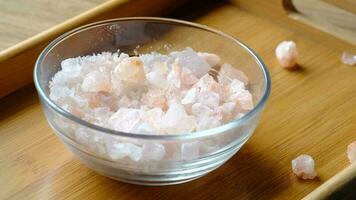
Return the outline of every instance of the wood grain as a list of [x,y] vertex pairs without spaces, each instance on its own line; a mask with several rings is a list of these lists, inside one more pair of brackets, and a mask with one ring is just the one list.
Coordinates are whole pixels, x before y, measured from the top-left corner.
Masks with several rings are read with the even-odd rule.
[[0,98],[32,82],[32,73],[35,61],[40,53],[50,41],[63,33],[79,26],[83,24],[92,22],[96,20],[102,20],[110,18],[143,15],[162,15],[171,11],[171,10],[184,3],[186,0],[179,1],[169,0],[135,0],[131,1],[125,0],[111,0],[104,3],[54,26],[28,39],[6,49],[0,52]]
[[81,13],[101,4],[108,0],[83,0],[79,1],[63,0],[59,1],[41,0],[14,0],[10,1],[4,0],[0,0],[0,51],[4,50],[35,35],[52,27]]
[[[73,158],[51,131],[45,120],[32,85],[14,93],[0,100],[0,182],[2,186],[0,193],[0,199],[170,199],[301,199],[330,178],[349,165],[346,155],[347,145],[356,139],[356,89],[355,68],[340,64],[341,50],[348,49],[352,50],[356,47],[334,37],[294,21],[287,16],[278,0],[263,1],[253,0],[251,1],[235,1],[215,6],[193,20],[219,29],[240,39],[253,48],[263,59],[270,70],[272,81],[272,91],[271,96],[256,132],[243,148],[230,160],[217,170],[197,180],[180,185],[163,187],[144,187],[117,182],[99,175],[90,170]],[[286,71],[278,65],[274,55],[274,49],[279,42],[287,39],[296,41],[300,54],[298,62],[302,69],[295,71]],[[290,160],[302,153],[306,153],[315,157],[319,180],[314,181],[300,181],[291,172]],[[264,15],[268,11],[270,16]]]

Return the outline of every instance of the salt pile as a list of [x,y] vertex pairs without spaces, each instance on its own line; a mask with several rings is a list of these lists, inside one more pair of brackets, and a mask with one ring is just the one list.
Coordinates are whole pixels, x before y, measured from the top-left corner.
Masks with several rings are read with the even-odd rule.
[[[248,89],[248,79],[243,72],[239,71],[229,64],[222,61],[218,55],[204,52],[196,52],[189,47],[181,51],[172,52],[166,55],[155,52],[131,57],[124,53],[113,53],[105,52],[93,55],[66,59],[61,64],[61,70],[56,73],[49,85],[50,91],[50,97],[56,104],[77,117],[102,127],[133,134],[159,135],[178,134],[187,134],[216,127],[240,118],[254,107],[252,96]],[[181,144],[177,152],[167,152],[167,148],[173,149],[162,143],[144,143],[125,141],[112,137],[100,135],[83,128],[75,128],[75,138],[77,142],[114,161],[127,158],[135,162],[146,160],[163,160],[168,154],[172,157],[179,155],[184,160],[198,158],[200,149],[216,149],[217,144],[212,143],[208,145],[199,141],[190,141]],[[220,68],[215,78],[208,73],[213,69]]]

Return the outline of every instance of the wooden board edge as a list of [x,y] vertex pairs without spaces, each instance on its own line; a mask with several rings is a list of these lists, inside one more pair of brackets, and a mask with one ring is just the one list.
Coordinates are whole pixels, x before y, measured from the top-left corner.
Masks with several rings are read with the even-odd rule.
[[321,185],[316,189],[303,198],[303,200],[328,199],[327,198],[332,194],[340,189],[346,184],[356,177],[356,163],[353,163],[334,176],[332,177]]

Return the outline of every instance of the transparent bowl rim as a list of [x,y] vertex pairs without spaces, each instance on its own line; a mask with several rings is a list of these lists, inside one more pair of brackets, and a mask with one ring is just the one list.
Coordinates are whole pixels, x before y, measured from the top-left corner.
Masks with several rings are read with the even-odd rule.
[[[244,123],[247,119],[256,114],[263,108],[270,94],[271,82],[268,70],[261,58],[248,46],[239,40],[221,31],[208,27],[208,26],[182,20],[168,18],[154,17],[125,17],[123,18],[119,18],[100,21],[92,23],[76,28],[61,35],[52,41],[40,54],[35,64],[34,73],[34,82],[40,98],[41,99],[54,110],[66,118],[86,127],[103,133],[130,138],[156,140],[185,140],[216,135],[236,127]],[[57,44],[76,33],[98,26],[107,25],[117,22],[121,22],[122,21],[139,21],[146,22],[169,23],[185,26],[198,29],[219,35],[220,36],[228,39],[232,42],[244,48],[256,61],[263,73],[265,84],[265,91],[262,97],[255,107],[238,120],[235,120],[220,126],[206,130],[188,133],[161,135],[152,135],[132,133],[118,131],[93,124],[88,122],[73,115],[54,103],[49,97],[40,83],[39,77],[39,67],[47,55]]]

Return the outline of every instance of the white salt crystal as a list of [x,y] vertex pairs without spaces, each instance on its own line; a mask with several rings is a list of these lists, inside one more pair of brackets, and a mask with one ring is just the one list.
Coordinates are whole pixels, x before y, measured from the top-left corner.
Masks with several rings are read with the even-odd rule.
[[351,66],[356,64],[356,55],[353,55],[347,52],[343,52],[341,58],[342,63],[347,64],[345,65],[349,65]]
[[78,142],[84,145],[88,145],[89,143],[89,141],[90,135],[88,130],[84,128],[79,127],[75,132],[75,137]]
[[128,157],[132,160],[134,161],[138,161],[141,159],[142,153],[142,148],[134,144],[130,143],[125,143],[113,142],[112,144],[108,145],[107,146],[107,151],[110,158],[115,161]]
[[93,71],[86,75],[81,86],[82,90],[86,92],[99,92],[101,91],[106,92],[110,92],[112,87],[109,77],[106,77],[104,74],[97,71]]
[[93,151],[98,153],[100,155],[104,155],[106,154],[106,150],[104,136],[101,136],[103,135],[93,133],[89,140],[89,146]]
[[211,67],[210,66],[206,61],[199,56],[198,55],[193,49],[189,48],[184,49],[186,50],[174,52],[170,53],[170,56],[179,61],[180,66],[185,67],[190,69],[195,76],[200,77],[206,74],[207,74]]
[[212,67],[222,65],[222,63],[221,59],[218,55],[210,53],[203,52],[199,52],[196,54],[202,58]]
[[140,109],[134,109],[128,108],[122,107],[124,108],[121,108],[115,113],[110,117],[109,122],[109,126],[114,129],[120,131],[126,132],[130,132],[136,128],[139,124],[141,116],[141,112]]
[[348,145],[347,151],[347,155],[350,162],[351,163],[352,163],[356,162],[356,141],[352,142],[352,143]]
[[241,81],[246,85],[248,84],[248,79],[244,73],[242,71],[238,70],[227,63],[224,63],[221,67],[218,74],[218,82],[222,84],[229,84],[233,79],[237,79]]
[[190,86],[196,83],[199,79],[193,74],[191,70],[185,67],[182,67],[182,70],[180,76],[182,83],[188,86]]
[[198,141],[195,141],[191,142],[183,143],[181,146],[181,156],[183,160],[190,160],[195,159],[199,157],[199,143]]
[[145,105],[151,108],[155,107],[159,107],[163,109],[165,109],[167,106],[167,100],[165,96],[165,92],[163,90],[155,89],[149,89],[147,93],[142,97],[141,102]]
[[145,75],[143,67],[143,62],[137,57],[131,57],[124,60],[120,63],[118,65],[113,72],[116,78],[120,80],[125,81],[129,83],[140,83],[142,84],[145,80]]
[[192,112],[191,110],[192,114],[193,114],[198,117],[210,116],[214,114],[214,110],[207,106],[201,103],[196,103],[192,105]]
[[214,116],[207,116],[199,118],[196,129],[198,131],[209,129],[220,126],[221,124],[220,119],[219,121],[218,117]]
[[166,130],[167,133],[171,133],[175,134],[180,133],[187,133],[192,131],[195,129],[196,123],[195,117],[187,115],[186,111],[182,105],[175,102],[174,102],[169,105],[169,108],[166,113],[162,119],[162,126],[164,130]]
[[279,44],[278,45],[275,51],[276,56],[279,63],[282,67],[287,68],[292,68],[296,65],[297,61],[298,53],[296,45],[293,41],[284,41]]
[[145,143],[143,146],[143,156],[145,160],[153,160],[158,161],[163,159],[166,153],[164,145],[163,145],[159,143],[148,142],[150,143]]
[[147,124],[150,128],[151,132],[155,131],[155,132],[159,133],[163,132],[162,128],[163,118],[165,114],[162,110],[162,109],[158,107],[149,110],[145,112],[142,118]]
[[292,160],[292,169],[295,174],[299,177],[303,179],[314,179],[317,175],[315,170],[314,161],[312,157],[308,155],[303,154]]
[[168,82],[165,76],[160,74],[155,71],[153,71],[146,74],[146,78],[149,84],[150,84],[154,87],[161,89],[167,89],[168,85]]
[[216,109],[214,108],[218,107],[220,100],[219,94],[216,93],[211,91],[203,91],[199,93],[199,97],[198,98],[200,103],[209,107],[213,109]]
[[184,97],[181,102],[183,105],[195,103],[197,99],[198,93],[197,95],[198,91],[197,88],[192,88],[189,90],[188,91]]

